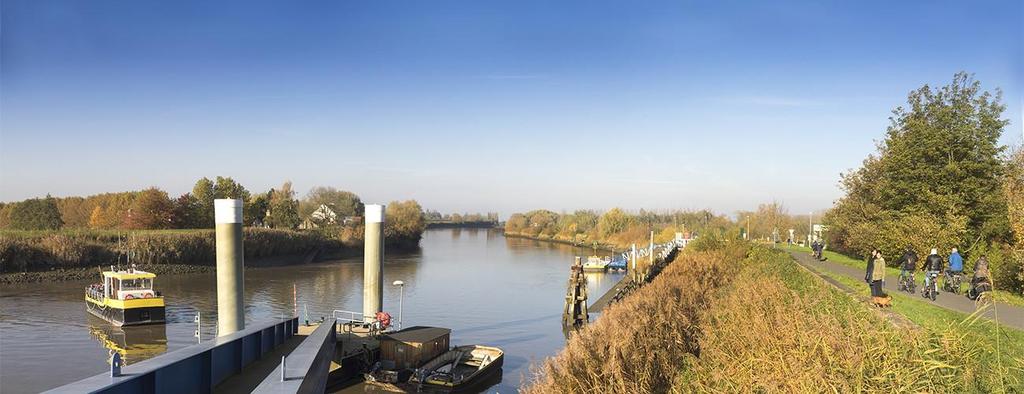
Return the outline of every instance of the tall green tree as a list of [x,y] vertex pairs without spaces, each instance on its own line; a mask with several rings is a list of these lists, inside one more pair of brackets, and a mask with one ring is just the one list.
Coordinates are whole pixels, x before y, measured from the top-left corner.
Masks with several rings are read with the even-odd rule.
[[[1001,118],[1005,107],[1001,101],[1001,92],[982,91],[980,83],[965,73],[957,73],[950,84],[939,88],[926,85],[908,94],[907,106],[894,109],[884,140],[878,144],[878,152],[868,157],[860,169],[843,175],[841,184],[847,193],[825,217],[831,226],[830,235],[834,245],[861,253],[872,247],[881,247],[886,255],[894,255],[904,248],[908,240],[917,237],[922,244],[944,247],[972,245],[979,240],[1003,240],[1009,236],[1005,200],[1000,190],[1004,164],[1000,157],[1005,148],[998,143],[1008,120]],[[921,226],[927,223],[942,224],[931,231]]]
[[298,202],[294,197],[295,193],[292,189],[292,185],[290,181],[286,181],[279,189],[270,191],[269,211],[270,213],[267,219],[269,226],[274,228],[293,229],[297,227],[301,222],[298,212]]
[[208,178],[204,177],[196,181],[191,194],[194,199],[194,210],[191,215],[193,219],[192,224],[197,228],[213,228],[215,224],[214,209],[214,201],[216,198],[214,183]]
[[253,195],[245,205],[243,215],[244,213],[245,226],[262,226],[266,224],[267,214],[270,209],[270,193],[258,193]]
[[200,228],[199,218],[195,216],[198,210],[198,202],[194,196],[190,193],[186,193],[176,198],[172,203],[172,227],[184,229],[189,228]]
[[242,199],[244,202],[249,200],[250,194],[244,187],[229,177],[225,177],[217,176],[215,185],[214,186],[214,195],[216,199]]
[[29,199],[13,204],[8,214],[9,226],[14,229],[25,230],[51,230],[60,229],[64,224],[59,211],[55,199],[48,195],[46,198]]

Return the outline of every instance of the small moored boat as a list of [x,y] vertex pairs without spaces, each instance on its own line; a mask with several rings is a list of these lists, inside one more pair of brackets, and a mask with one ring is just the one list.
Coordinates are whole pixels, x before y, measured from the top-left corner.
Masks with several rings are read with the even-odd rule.
[[411,380],[425,386],[445,389],[454,391],[468,389],[485,380],[485,378],[501,370],[503,363],[503,351],[499,348],[481,345],[470,345],[456,347],[444,353],[425,364],[414,373]]
[[586,272],[605,272],[611,262],[610,258],[604,258],[597,256],[590,256],[587,260],[583,265],[583,270]]
[[621,256],[615,256],[610,262],[607,267],[609,270],[616,271],[625,271],[627,268],[627,262],[625,258]]
[[92,314],[117,326],[122,326],[165,323],[165,307],[164,300],[161,294],[153,290],[153,284],[156,274],[130,268],[126,270],[115,270],[112,266],[111,271],[102,271],[103,282],[88,286],[85,290],[85,298],[87,309]]

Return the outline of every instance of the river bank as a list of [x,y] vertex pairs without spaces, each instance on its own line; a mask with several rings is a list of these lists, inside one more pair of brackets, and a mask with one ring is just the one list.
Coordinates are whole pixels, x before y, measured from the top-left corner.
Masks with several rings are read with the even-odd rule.
[[619,253],[624,252],[627,248],[621,248],[611,244],[603,243],[599,241],[596,243],[585,243],[572,240],[553,237],[533,236],[525,233],[513,232],[506,230],[503,233],[506,238],[517,238],[568,245],[581,248],[591,248],[613,253]]
[[[870,307],[838,291],[800,267],[785,252],[734,240],[710,240],[701,238],[676,258],[682,264],[671,264],[649,284],[604,311],[603,316],[571,338],[560,354],[549,359],[522,391],[532,393],[593,392],[702,392],[741,387],[751,391],[786,392],[828,391],[841,392],[938,392],[997,391],[1023,387],[1018,372],[1022,366],[1019,349],[993,348],[1000,333],[988,332],[985,323],[968,318],[957,324],[929,324],[918,330],[897,329]],[[749,360],[761,360],[753,368]],[[666,352],[665,344],[675,344]]]
[[462,228],[474,228],[478,229],[485,228],[502,228],[502,225],[498,222],[489,221],[471,222],[431,221],[427,221],[426,226],[427,229],[439,229]]
[[[0,274],[0,284],[12,284],[69,281],[96,279],[100,269],[108,269],[110,264],[91,267],[55,268],[47,271],[33,271],[4,273]],[[302,254],[279,255],[253,259],[246,259],[245,264],[246,269],[254,269],[309,264],[361,256],[362,251],[354,249],[342,249],[329,252],[322,252],[315,250]],[[170,275],[212,273],[216,270],[215,262],[193,263],[138,264],[135,268],[160,275]],[[392,252],[408,252],[407,248],[388,248]]]
[[[65,230],[36,232],[16,231],[0,231],[0,284],[74,280],[91,278],[100,267],[131,262],[141,269],[161,274],[195,273],[213,271],[216,259],[215,234],[213,230],[175,230],[139,231],[128,233],[98,230]],[[345,242],[315,232],[246,228],[243,232],[246,267],[276,266],[299,264],[358,256],[362,255],[363,247],[361,239],[351,239]],[[419,236],[414,239],[392,239],[386,246],[388,251],[405,252],[418,248]]]

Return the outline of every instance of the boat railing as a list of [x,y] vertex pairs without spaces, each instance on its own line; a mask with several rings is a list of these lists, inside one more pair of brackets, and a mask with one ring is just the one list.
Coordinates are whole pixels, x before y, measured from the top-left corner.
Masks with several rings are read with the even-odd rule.
[[103,301],[104,296],[102,288],[97,288],[90,287],[86,288],[86,296],[95,300]]
[[364,316],[362,312],[358,312],[341,310],[333,310],[332,315],[334,319],[340,324],[353,323],[362,324],[366,322],[367,316]]

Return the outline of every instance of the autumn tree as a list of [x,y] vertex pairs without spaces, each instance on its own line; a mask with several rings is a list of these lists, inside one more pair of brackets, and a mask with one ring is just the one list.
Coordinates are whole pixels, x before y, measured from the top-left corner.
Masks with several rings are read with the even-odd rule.
[[385,213],[385,239],[392,239],[401,240],[406,243],[414,243],[419,241],[426,226],[424,214],[420,205],[414,200],[409,200],[405,201],[392,201],[386,206]]
[[0,202],[0,228],[10,228],[10,211],[14,204],[12,203],[6,203]]
[[130,229],[163,229],[170,228],[173,224],[172,220],[174,215],[174,206],[167,193],[155,187],[152,187],[139,193],[133,203],[125,220],[124,227]]
[[119,193],[107,193],[89,197],[94,205],[90,212],[89,227],[97,229],[107,229],[122,228],[138,192],[123,192]]
[[619,208],[614,208],[604,213],[601,217],[598,226],[601,235],[607,237],[625,230],[630,224],[632,220],[626,213]]
[[63,228],[81,228],[88,227],[93,204],[91,204],[91,197],[66,197],[55,199],[64,224]]
[[505,224],[505,232],[516,233],[524,231],[528,225],[527,219],[525,215],[520,213],[516,213],[511,215],[508,219]]

